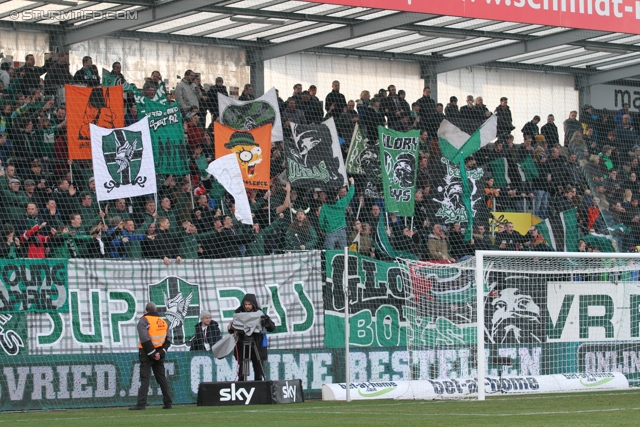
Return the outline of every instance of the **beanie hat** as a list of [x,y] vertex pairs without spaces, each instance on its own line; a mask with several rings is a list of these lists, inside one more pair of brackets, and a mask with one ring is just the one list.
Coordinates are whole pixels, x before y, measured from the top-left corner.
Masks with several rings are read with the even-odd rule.
[[206,310],[202,310],[199,317],[201,321],[204,317],[211,317],[211,316],[210,312]]

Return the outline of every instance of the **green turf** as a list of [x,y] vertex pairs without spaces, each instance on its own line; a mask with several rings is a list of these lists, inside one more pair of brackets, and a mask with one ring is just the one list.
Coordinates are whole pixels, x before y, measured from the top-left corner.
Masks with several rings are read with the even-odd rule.
[[188,426],[217,426],[295,427],[387,426],[399,427],[422,426],[487,426],[496,427],[509,426],[640,426],[640,391],[603,393],[583,393],[525,396],[493,397],[484,402],[472,401],[398,401],[385,400],[347,403],[324,402],[316,401],[299,404],[270,406],[229,407],[223,408],[187,406],[179,406],[170,411],[151,406],[145,411],[129,411],[125,408],[95,409],[22,413],[0,413],[0,426],[68,427],[85,426],[95,427]]

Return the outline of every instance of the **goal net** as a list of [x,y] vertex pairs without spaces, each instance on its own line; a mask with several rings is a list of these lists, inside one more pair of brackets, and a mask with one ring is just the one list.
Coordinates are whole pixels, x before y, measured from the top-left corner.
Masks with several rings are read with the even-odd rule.
[[[505,252],[477,252],[476,258],[450,265],[402,260],[407,273],[403,275],[407,297],[404,310],[407,320],[407,344],[410,378],[427,382],[440,397],[472,397],[513,392],[582,391],[638,386],[640,377],[640,285],[639,281],[640,259],[632,254]],[[485,383],[484,389],[476,386]]]

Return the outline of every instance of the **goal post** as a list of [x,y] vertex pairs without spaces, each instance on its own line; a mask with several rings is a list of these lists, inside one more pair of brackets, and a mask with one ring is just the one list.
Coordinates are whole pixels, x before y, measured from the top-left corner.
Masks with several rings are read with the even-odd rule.
[[445,392],[449,384],[451,390],[436,397],[485,399],[486,395],[537,392],[608,390],[640,385],[640,256],[636,254],[605,253],[477,251],[474,258],[455,264],[440,264],[409,260],[398,260],[406,269],[405,279],[407,297],[405,311],[408,315],[407,346],[410,380],[428,390],[444,385]]

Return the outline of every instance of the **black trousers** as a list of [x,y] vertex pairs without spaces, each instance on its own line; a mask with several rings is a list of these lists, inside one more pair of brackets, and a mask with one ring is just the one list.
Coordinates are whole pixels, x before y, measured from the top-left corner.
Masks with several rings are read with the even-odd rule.
[[154,375],[157,382],[161,389],[163,396],[163,403],[166,405],[172,403],[169,386],[165,373],[164,359],[156,360],[149,357],[142,351],[140,351],[139,358],[141,363],[140,368],[140,376],[141,384],[138,393],[138,399],[137,406],[146,406],[150,383],[151,371],[153,370]]
[[[251,360],[254,372],[254,377],[255,381],[261,381],[265,379],[262,363],[255,341],[251,339],[250,360]],[[243,341],[239,340],[236,345],[236,351],[237,349],[236,357],[239,367],[238,376],[240,381],[246,381],[248,376],[250,375],[250,372],[244,372],[243,365],[243,361],[247,358],[249,358],[249,354],[245,354],[245,347]]]

